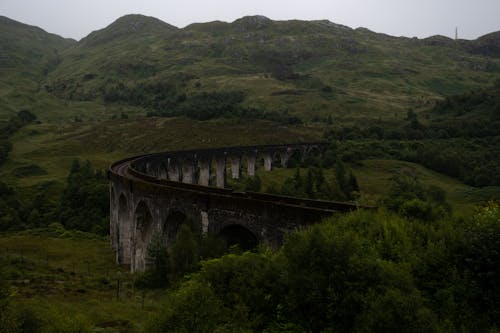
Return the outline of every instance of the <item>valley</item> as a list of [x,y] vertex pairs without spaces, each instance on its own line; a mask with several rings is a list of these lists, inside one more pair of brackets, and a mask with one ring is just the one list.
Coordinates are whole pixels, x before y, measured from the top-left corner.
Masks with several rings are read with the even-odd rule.
[[[0,303],[0,332],[25,332],[330,332],[403,331],[470,332],[498,330],[498,244],[500,185],[500,31],[470,41],[439,36],[424,38],[395,37],[361,28],[352,28],[327,21],[275,21],[262,16],[246,16],[229,23],[219,21],[191,24],[181,29],[153,17],[128,14],[76,42],[0,15]],[[302,143],[325,142],[324,154],[292,159],[287,168],[275,163],[271,172],[260,166],[254,179],[243,172],[241,180],[228,179],[228,187],[240,192],[259,192],[377,207],[376,211],[337,214],[318,224],[287,235],[279,249],[262,244],[248,252],[219,238],[200,234],[191,221],[185,221],[167,246],[159,241],[146,248],[147,271],[131,273],[127,265],[118,265],[110,241],[108,168],[113,162],[132,156],[162,152],[214,148]]]

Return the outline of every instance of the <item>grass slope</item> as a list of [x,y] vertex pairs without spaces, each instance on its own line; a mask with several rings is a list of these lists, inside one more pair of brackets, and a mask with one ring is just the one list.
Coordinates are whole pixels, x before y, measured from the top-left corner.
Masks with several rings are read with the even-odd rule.
[[[498,47],[498,34],[491,34],[474,41],[454,41],[441,36],[424,39],[394,37],[375,33],[365,29],[352,29],[326,21],[273,21],[261,16],[244,17],[231,23],[215,22],[195,24],[179,29],[157,19],[140,15],[127,15],[76,43],[46,33],[41,30],[4,18],[0,22],[9,22],[1,37],[2,46],[9,51],[6,66],[13,76],[0,84],[0,116],[31,104],[30,96],[12,92],[12,86],[31,86],[31,90],[46,89],[56,96],[77,100],[91,100],[101,103],[103,88],[117,81],[132,86],[142,82],[171,82],[188,95],[202,91],[225,90],[241,90],[247,93],[246,105],[282,112],[286,110],[307,119],[332,115],[340,122],[364,119],[393,119],[410,107],[419,110],[445,95],[460,93],[494,84],[500,72],[500,60],[496,51]],[[18,68],[23,59],[33,63],[28,74]]]
[[119,38],[135,24],[150,25],[152,18],[134,16],[122,18],[98,33],[108,43],[90,44],[85,39],[64,52],[62,63],[49,74],[47,82],[58,95],[75,99],[99,99],[101,88],[114,79],[132,86],[139,82],[180,81],[185,92],[240,89],[248,93],[247,104],[279,111],[288,110],[293,114],[307,117],[334,115],[341,118],[393,118],[395,113],[405,112],[408,107],[421,108],[444,95],[459,93],[492,84],[500,71],[500,62],[494,55],[474,52],[477,41],[454,42],[444,38],[416,39],[398,38],[372,32],[366,29],[352,29],[325,21],[273,21],[263,17],[245,17],[232,23],[213,22],[191,25],[183,29],[152,29],[131,34],[125,38]]
[[[144,306],[142,293],[132,287],[133,278],[127,271],[127,267],[116,266],[108,241],[90,238],[86,239],[85,235],[67,232],[60,238],[44,234],[38,235],[30,234],[0,235],[0,259],[6,279],[15,286],[14,304],[33,309],[47,320],[54,317],[70,317],[81,316],[97,328],[104,329],[108,332],[137,332],[152,313],[158,311],[159,307],[154,294],[149,293],[144,296]],[[120,276],[121,290],[117,300],[117,277]]]
[[33,94],[40,89],[40,85],[47,73],[57,65],[61,58],[61,51],[77,42],[53,34],[49,34],[40,28],[20,23],[0,15],[0,50],[3,50],[0,54],[0,120],[8,119],[13,113],[23,108],[29,108],[35,100]]

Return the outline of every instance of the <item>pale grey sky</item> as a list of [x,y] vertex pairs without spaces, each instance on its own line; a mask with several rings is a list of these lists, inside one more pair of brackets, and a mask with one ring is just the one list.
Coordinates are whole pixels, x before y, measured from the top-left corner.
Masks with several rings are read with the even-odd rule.
[[306,20],[327,19],[333,22],[353,27],[366,27],[371,30],[397,36],[418,37],[422,38],[437,34],[453,37],[455,29],[458,25],[460,38],[474,39],[487,33],[500,30],[500,0],[309,0],[305,1],[289,0],[0,0],[0,14],[25,23],[38,26],[49,32],[55,33],[65,37],[80,39],[92,31],[103,28],[122,15],[134,13],[153,16],[178,27],[183,27],[191,23],[218,20],[230,22],[243,16],[260,14],[275,20],[299,19]]

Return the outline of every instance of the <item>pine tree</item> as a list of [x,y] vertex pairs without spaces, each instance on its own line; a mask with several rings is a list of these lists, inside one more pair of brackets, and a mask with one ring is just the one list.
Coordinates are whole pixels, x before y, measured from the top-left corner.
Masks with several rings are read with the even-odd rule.
[[344,200],[347,199],[346,193],[347,183],[345,166],[341,160],[337,159],[335,167],[335,175],[336,179],[339,189],[339,191],[342,197],[338,199]]
[[304,183],[304,192],[307,198],[314,199],[315,197],[314,189],[313,170],[311,169],[309,169],[305,180]]
[[356,178],[352,172],[350,170],[348,182],[349,199],[352,200],[356,198],[357,193],[359,193],[359,186]]
[[300,169],[298,166],[297,168],[293,178],[294,188],[295,186],[295,191],[298,193],[302,192],[303,186],[303,181],[300,173]]

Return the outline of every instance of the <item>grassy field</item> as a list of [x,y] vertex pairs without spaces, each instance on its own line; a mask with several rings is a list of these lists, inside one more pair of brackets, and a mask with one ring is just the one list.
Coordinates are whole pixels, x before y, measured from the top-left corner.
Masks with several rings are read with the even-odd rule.
[[[12,235],[6,234],[0,235],[0,260],[7,279],[14,287],[13,303],[18,306],[34,310],[42,319],[60,316],[71,317],[79,316],[104,332],[134,332],[141,331],[141,327],[151,314],[158,310],[160,296],[150,291],[144,294],[133,287],[133,277],[125,267],[120,267],[114,263],[114,255],[106,239],[86,239],[85,235],[66,233],[61,239],[46,235],[20,234]],[[118,295],[117,287],[118,279],[120,280],[120,291]]]

